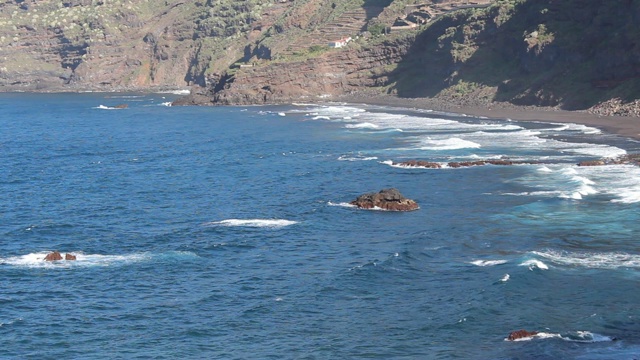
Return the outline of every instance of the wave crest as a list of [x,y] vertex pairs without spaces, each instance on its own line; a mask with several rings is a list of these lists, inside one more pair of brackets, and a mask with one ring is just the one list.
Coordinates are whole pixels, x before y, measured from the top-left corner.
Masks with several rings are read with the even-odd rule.
[[296,221],[281,219],[226,219],[226,220],[210,222],[203,225],[206,226],[214,226],[237,227],[246,227],[269,228],[280,228],[292,225],[299,223]]
[[597,269],[640,268],[640,255],[634,255],[623,253],[575,253],[552,251],[543,251],[545,252],[532,251],[533,255],[544,258],[551,261],[556,264],[567,266],[592,268]]

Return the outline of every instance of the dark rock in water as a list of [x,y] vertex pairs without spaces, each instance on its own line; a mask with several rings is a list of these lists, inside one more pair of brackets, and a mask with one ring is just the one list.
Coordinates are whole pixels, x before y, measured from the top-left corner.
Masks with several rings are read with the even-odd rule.
[[606,165],[605,161],[601,160],[595,160],[591,161],[582,161],[578,163],[578,166],[601,166]]
[[359,196],[358,198],[350,203],[351,204],[363,209],[368,209],[379,208],[392,211],[408,211],[417,210],[419,207],[417,203],[413,200],[405,198],[397,189],[391,188],[389,189],[384,189],[377,193],[370,193]]
[[447,163],[450,168],[470,167],[475,166],[491,165],[504,166],[514,165],[535,164],[540,163],[536,161],[515,161],[503,159],[498,159],[496,160],[480,160],[476,161],[454,162]]
[[421,160],[407,160],[409,161],[397,162],[393,162],[393,165],[400,166],[412,167],[431,168],[441,168],[441,165],[437,163],[433,162],[429,162]]
[[45,258],[44,257],[44,261],[55,261],[62,260],[63,258],[61,254],[57,251],[54,251],[54,252],[47,254]]
[[121,104],[117,105],[113,108],[120,109],[124,109],[128,108],[128,105],[126,104]]
[[486,161],[468,161],[464,162],[451,162],[447,165],[451,168],[469,167],[474,166],[479,166],[486,165]]
[[612,158],[605,158],[598,160],[592,160],[582,161],[577,164],[579,166],[592,166],[615,165],[633,165],[640,166],[640,154],[627,154]]
[[539,333],[535,331],[519,330],[518,331],[514,331],[510,333],[507,339],[507,340],[512,341],[523,338],[526,338],[534,336],[538,334]]
[[54,251],[54,252],[47,254],[45,258],[44,257],[44,261],[59,261],[65,259],[63,260],[76,260],[76,256],[72,254],[68,253],[65,254],[64,259],[63,257],[61,253],[57,251]]

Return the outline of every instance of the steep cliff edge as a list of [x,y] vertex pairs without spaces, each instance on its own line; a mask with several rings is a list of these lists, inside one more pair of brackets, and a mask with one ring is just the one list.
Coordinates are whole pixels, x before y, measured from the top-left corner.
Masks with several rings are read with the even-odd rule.
[[205,85],[204,76],[209,69],[226,68],[242,56],[245,43],[249,42],[250,35],[255,36],[270,27],[288,6],[268,0],[214,1],[154,0],[67,0],[61,1],[41,0],[0,1],[0,87],[1,91],[147,90],[167,88],[183,88],[195,84]]
[[597,113],[640,116],[640,26],[640,3],[629,0],[593,1],[565,0],[330,0],[195,0],[20,0],[0,2],[0,91],[93,91],[152,90],[192,87],[192,95],[178,102],[185,104],[251,104],[338,99],[345,95],[371,95],[392,94],[399,97],[427,97],[463,105],[485,105],[498,102],[520,105],[548,106],[574,110],[584,108]]
[[284,102],[308,99],[336,99],[345,94],[394,94],[400,97],[428,97],[462,105],[484,106],[496,102],[520,105],[546,106],[572,110],[587,109],[595,113],[640,116],[640,49],[637,41],[640,31],[637,22],[640,17],[640,4],[632,1],[592,2],[545,0],[539,1],[494,1],[489,7],[477,7],[445,13],[417,30],[385,35],[351,43],[345,48],[310,54],[304,60],[260,63],[250,68],[233,69],[220,75],[203,94],[207,103],[219,104]]

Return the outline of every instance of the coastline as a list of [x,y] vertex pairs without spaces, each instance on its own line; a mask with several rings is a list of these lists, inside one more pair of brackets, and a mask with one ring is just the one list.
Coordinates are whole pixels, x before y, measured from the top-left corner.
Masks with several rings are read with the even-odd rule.
[[481,106],[471,106],[457,105],[453,103],[436,99],[426,98],[399,98],[391,95],[366,97],[354,96],[341,96],[338,101],[343,101],[348,103],[373,105],[449,112],[474,116],[481,116],[493,119],[508,119],[520,121],[533,121],[563,123],[574,123],[594,127],[609,133],[640,140],[640,118],[636,117],[596,115],[585,111],[575,111],[561,110],[549,107],[519,106],[506,103],[493,103],[485,107]]

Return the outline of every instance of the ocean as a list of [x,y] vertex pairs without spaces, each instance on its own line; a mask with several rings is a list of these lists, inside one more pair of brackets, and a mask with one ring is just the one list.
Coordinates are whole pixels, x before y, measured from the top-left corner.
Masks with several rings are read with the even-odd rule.
[[[0,94],[0,359],[635,359],[640,357],[640,215],[640,168],[629,165],[578,167],[577,162],[640,152],[640,143],[581,125],[500,120],[421,110],[346,104],[295,104],[288,106],[223,107],[170,107],[174,94]],[[358,209],[349,205],[358,195],[392,187],[419,203],[421,209],[403,213]],[[506,158],[531,163],[451,168],[447,162]],[[408,160],[424,160],[444,165],[440,169],[409,168],[396,164]],[[53,250],[77,255],[77,261],[44,262],[44,256]],[[507,342],[508,333],[521,329],[540,332],[531,338]]]

